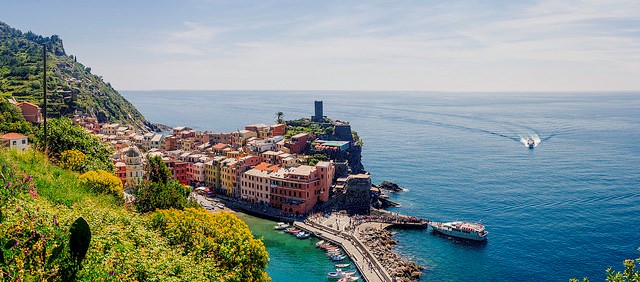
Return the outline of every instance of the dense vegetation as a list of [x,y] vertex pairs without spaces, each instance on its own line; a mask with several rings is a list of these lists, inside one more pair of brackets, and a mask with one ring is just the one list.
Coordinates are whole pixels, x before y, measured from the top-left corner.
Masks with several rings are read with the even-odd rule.
[[196,203],[187,201],[188,196],[191,191],[189,187],[184,186],[176,180],[171,178],[171,174],[165,163],[161,159],[159,156],[149,158],[146,170],[149,172],[148,176],[148,180],[140,184],[134,192],[136,197],[135,206],[137,211],[143,213],[151,212],[160,209],[183,209],[189,206],[197,206]]
[[144,117],[106,81],[100,76],[92,74],[90,68],[78,63],[74,56],[68,56],[65,51],[61,39],[56,35],[49,37],[43,37],[30,32],[24,33],[0,21],[0,100],[12,96],[19,102],[28,101],[42,106],[43,80],[43,61],[42,46],[47,46],[47,68],[48,112],[49,116],[71,116],[77,110],[99,118],[108,117],[110,122],[118,122],[131,124],[139,128],[143,128]]
[[[85,155],[87,161],[79,168],[81,172],[89,170],[104,170],[114,172],[114,167],[111,158],[111,148],[103,143],[95,136],[87,132],[83,129],[73,124],[71,120],[67,118],[59,118],[55,119],[51,119],[48,123],[47,137],[48,143],[48,152],[50,156],[57,160],[65,161],[69,158],[62,158],[64,151],[75,150],[79,151]],[[36,142],[39,148],[44,149],[44,128],[42,127],[35,132]],[[78,166],[76,163],[72,165]]]
[[[42,154],[32,150],[21,152],[3,149],[0,153],[0,272],[1,280],[18,281],[57,281],[69,279],[71,273],[79,281],[264,281],[269,279],[264,271],[268,258],[263,243],[253,238],[245,223],[230,214],[210,214],[201,209],[171,210],[161,210],[147,214],[140,214],[130,209],[115,197],[109,194],[94,192],[82,184],[77,173],[65,170],[52,164]],[[78,260],[73,256],[72,225],[82,216],[90,228],[90,242],[86,256],[79,267],[74,268],[73,262]]]
[[22,115],[21,109],[5,100],[7,99],[0,98],[0,133],[10,132],[14,132],[24,134],[28,134],[31,132],[32,128],[29,122],[26,121]]

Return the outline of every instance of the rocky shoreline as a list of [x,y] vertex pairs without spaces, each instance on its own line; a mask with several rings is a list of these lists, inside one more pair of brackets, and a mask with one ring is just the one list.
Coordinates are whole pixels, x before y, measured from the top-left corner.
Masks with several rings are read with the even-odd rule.
[[363,242],[363,244],[369,248],[371,252],[382,265],[382,266],[386,268],[391,276],[395,278],[395,281],[418,281],[425,267],[417,264],[417,263],[405,260],[391,249],[397,244],[397,241],[393,240],[391,232],[384,230],[371,227],[360,231],[357,235],[359,240]]

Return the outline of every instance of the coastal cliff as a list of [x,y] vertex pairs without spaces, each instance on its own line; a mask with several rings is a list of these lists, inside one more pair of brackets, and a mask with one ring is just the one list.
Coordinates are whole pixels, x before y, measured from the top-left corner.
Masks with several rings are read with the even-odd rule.
[[129,125],[139,129],[148,130],[157,129],[154,124],[148,122],[140,112],[114,89],[109,82],[104,81],[102,77],[91,73],[91,69],[78,62],[75,56],[67,54],[63,46],[62,39],[56,35],[45,37],[30,32],[25,32],[15,29],[0,21],[0,99],[12,98],[19,102],[30,102],[42,107],[43,79],[43,61],[42,46],[47,46],[47,83],[48,101],[47,112],[49,117],[72,116],[76,114],[82,114],[97,118],[101,122],[120,123]]

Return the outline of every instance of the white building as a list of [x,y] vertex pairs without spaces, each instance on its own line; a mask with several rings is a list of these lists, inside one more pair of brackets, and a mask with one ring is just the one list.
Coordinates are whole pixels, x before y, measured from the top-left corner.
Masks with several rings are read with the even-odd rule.
[[1,146],[0,147],[7,147],[12,149],[16,149],[21,151],[27,148],[28,146],[28,137],[17,133],[7,133],[1,136],[0,137],[0,142]]

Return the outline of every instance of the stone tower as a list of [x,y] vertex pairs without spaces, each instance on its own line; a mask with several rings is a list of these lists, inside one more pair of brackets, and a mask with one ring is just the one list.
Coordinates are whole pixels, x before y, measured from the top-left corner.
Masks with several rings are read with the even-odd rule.
[[316,100],[314,103],[315,107],[315,114],[312,118],[312,121],[317,122],[323,122],[323,101]]

